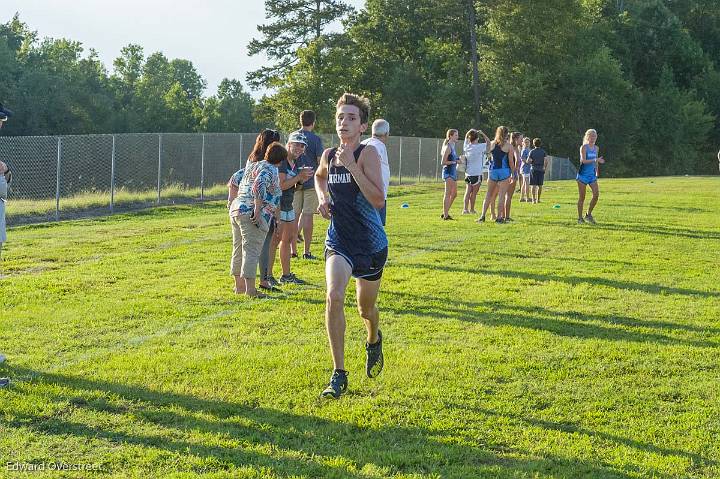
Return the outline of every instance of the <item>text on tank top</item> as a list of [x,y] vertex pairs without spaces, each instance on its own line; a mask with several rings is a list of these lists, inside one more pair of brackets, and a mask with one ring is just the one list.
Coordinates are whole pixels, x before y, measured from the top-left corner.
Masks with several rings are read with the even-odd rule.
[[[387,238],[377,210],[365,197],[349,170],[342,164],[336,164],[335,159],[337,148],[332,148],[328,155],[328,190],[330,194],[330,207],[331,219],[325,244],[332,249],[338,249],[347,254],[352,255],[374,253],[387,247]],[[357,162],[365,145],[361,144],[354,152],[354,157]]]
[[585,153],[586,160],[594,160],[590,163],[581,163],[580,174],[589,174],[594,173],[595,169],[596,162],[597,156],[597,145],[593,148],[586,144]]

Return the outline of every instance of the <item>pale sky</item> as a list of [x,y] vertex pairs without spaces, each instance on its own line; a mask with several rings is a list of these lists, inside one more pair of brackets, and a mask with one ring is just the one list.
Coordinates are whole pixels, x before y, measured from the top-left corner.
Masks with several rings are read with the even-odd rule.
[[[122,47],[132,42],[143,46],[146,56],[160,50],[168,59],[181,58],[190,60],[207,81],[209,94],[215,93],[218,84],[225,77],[245,80],[246,73],[255,69],[266,60],[261,55],[247,56],[247,43],[258,34],[256,25],[265,23],[264,1],[259,0],[12,0],[0,0],[0,23],[6,23],[18,11],[22,20],[41,37],[66,38],[81,42],[87,51],[93,47],[107,68],[112,72],[112,62],[119,54]],[[356,8],[364,6],[364,0],[347,0]],[[251,92],[256,98],[263,92]]]

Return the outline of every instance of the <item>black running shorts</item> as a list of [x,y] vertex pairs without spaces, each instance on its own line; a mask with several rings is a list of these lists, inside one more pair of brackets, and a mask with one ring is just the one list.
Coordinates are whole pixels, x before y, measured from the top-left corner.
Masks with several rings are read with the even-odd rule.
[[473,175],[471,176],[466,176],[465,181],[468,184],[473,186],[482,184],[482,175]]
[[532,170],[530,174],[530,185],[533,186],[542,186],[544,182],[544,176],[545,172],[543,171]]
[[384,249],[372,254],[361,254],[350,256],[343,253],[326,247],[325,252],[325,258],[326,260],[332,256],[337,255],[341,256],[352,266],[352,277],[359,278],[369,281],[378,281],[382,276],[384,267],[387,260],[388,252],[387,246]]

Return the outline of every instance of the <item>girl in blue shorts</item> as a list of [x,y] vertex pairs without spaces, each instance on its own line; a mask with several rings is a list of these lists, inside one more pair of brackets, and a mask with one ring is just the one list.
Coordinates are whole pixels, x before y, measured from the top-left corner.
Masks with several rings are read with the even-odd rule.
[[499,197],[497,217],[496,222],[501,223],[505,223],[505,203],[504,199],[509,188],[515,188],[513,174],[515,167],[515,150],[509,140],[509,131],[507,127],[503,126],[499,126],[496,131],[495,138],[489,145],[491,157],[489,168],[488,188],[485,199],[483,203],[483,210],[478,222],[484,222],[487,210],[494,201],[496,197]]
[[446,134],[446,138],[443,143],[441,154],[443,168],[442,173],[443,179],[445,183],[445,188],[443,210],[441,217],[444,220],[452,220],[453,218],[449,215],[449,211],[457,195],[457,165],[460,160],[455,149],[455,145],[459,137],[458,130],[454,129],[449,129]]
[[[578,224],[588,223],[595,224],[592,212],[597,203],[599,196],[599,190],[597,181],[599,174],[599,164],[604,164],[604,158],[599,155],[599,148],[596,144],[598,133],[593,129],[588,129],[585,134],[583,144],[580,149],[580,168],[576,177],[579,193],[579,197],[577,205],[578,217]],[[583,209],[587,186],[591,187],[592,197],[587,212],[583,218]]]
[[523,134],[520,132],[512,132],[510,142],[513,148],[515,165],[512,168],[512,183],[511,187],[508,187],[504,201],[505,201],[505,222],[512,221],[511,214],[511,208],[513,196],[515,192],[516,186],[519,182],[520,172],[520,164],[521,153],[520,148],[523,141]]

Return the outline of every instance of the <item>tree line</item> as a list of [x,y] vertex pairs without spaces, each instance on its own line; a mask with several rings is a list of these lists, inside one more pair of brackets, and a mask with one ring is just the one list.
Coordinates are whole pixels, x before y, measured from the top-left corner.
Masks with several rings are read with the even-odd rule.
[[266,20],[249,46],[250,54],[264,53],[270,60],[245,78],[252,88],[267,88],[271,92],[255,102],[239,79],[225,79],[213,96],[204,96],[206,83],[189,60],[167,58],[158,51],[147,56],[140,45],[126,45],[109,72],[92,49],[86,52],[80,43],[65,39],[42,39],[17,17],[0,27],[0,99],[20,114],[7,127],[7,134],[57,134],[119,132],[253,131],[264,125],[288,130],[297,128],[297,112],[311,108],[318,113],[317,132],[332,133],[335,99],[345,90],[364,94],[372,100],[373,116],[387,118],[395,135],[438,137],[451,127],[463,131],[475,126],[490,130],[501,124],[532,137],[541,137],[550,153],[575,159],[585,129],[596,128],[607,163],[603,173],[620,176],[708,173],[714,170],[720,134],[720,4],[715,0],[458,0],[368,0],[356,11],[343,0],[265,0]]
[[145,132],[249,132],[259,128],[254,118],[255,102],[238,79],[223,79],[215,95],[205,97],[206,82],[191,62],[184,59],[169,59],[159,51],[146,55],[142,47],[134,44],[126,45],[113,63],[113,71],[109,72],[92,49],[87,52],[81,43],[67,39],[42,39],[16,16],[0,27],[0,100],[17,113],[2,132],[8,135],[40,135]]
[[[720,133],[720,3],[715,0],[686,0],[682,2],[653,0],[368,0],[360,11],[348,11],[339,0],[266,0],[267,24],[254,45],[275,61],[250,75],[248,80],[261,81],[275,88],[275,94],[262,98],[257,115],[288,129],[295,124],[294,112],[312,105],[319,113],[319,130],[331,132],[335,98],[346,89],[370,96],[375,115],[390,121],[394,135],[441,137],[446,129],[492,128],[500,124],[542,139],[551,153],[576,159],[584,130],[597,128],[607,163],[604,172],[615,175],[657,175],[714,172]],[[327,14],[344,23],[340,33],[322,34],[312,27],[328,20]],[[306,10],[294,15],[288,5],[305,4]],[[303,40],[300,46],[280,43],[285,39]],[[277,32],[284,25],[284,36],[263,34]],[[477,56],[477,75],[473,70],[474,51]]]

